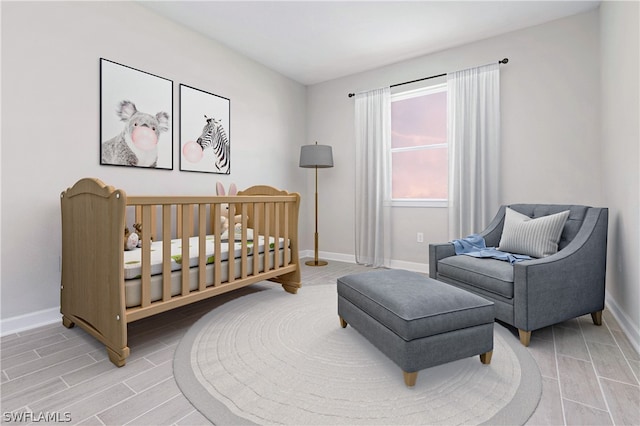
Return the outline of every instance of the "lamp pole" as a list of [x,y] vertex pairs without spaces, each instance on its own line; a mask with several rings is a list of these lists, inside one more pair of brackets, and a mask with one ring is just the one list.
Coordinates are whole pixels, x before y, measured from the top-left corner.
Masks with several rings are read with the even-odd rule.
[[318,239],[319,241],[318,224],[318,167],[315,167],[315,222],[314,245],[314,260],[305,262],[306,265],[311,266],[324,266],[329,263],[325,261],[319,260],[319,246]]

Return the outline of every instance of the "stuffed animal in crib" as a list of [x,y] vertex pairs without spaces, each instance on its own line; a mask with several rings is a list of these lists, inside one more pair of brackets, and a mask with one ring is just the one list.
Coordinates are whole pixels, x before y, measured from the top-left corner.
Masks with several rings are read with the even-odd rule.
[[[142,224],[140,223],[136,223],[132,225],[135,231],[135,235],[136,233],[138,237],[138,239],[137,247],[142,247]],[[150,241],[152,242],[153,240],[151,237]]]
[[[221,220],[223,231],[228,231],[230,225],[229,212],[229,208],[228,204],[222,204],[221,207],[222,210],[221,215]],[[224,185],[220,182],[216,182],[216,194],[219,196],[223,196],[227,195],[225,192]],[[228,195],[233,196],[237,195],[237,188],[235,184],[231,183],[229,187]],[[242,215],[238,214],[234,215],[233,222],[234,226],[242,223]]]
[[169,130],[169,114],[165,112],[158,112],[156,116],[138,111],[134,103],[123,99],[116,110],[116,114],[125,124],[124,128],[120,134],[102,144],[102,164],[150,167],[156,167],[158,158],[158,141],[161,132]]
[[124,250],[128,251],[134,249],[138,247],[139,239],[138,234],[134,232],[133,233],[126,227],[125,226],[124,235]]

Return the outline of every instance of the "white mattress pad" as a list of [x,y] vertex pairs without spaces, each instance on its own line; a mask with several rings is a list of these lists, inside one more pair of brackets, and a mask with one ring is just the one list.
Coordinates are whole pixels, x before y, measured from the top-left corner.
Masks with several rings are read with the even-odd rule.
[[[130,251],[124,251],[124,270],[125,280],[140,278],[141,274],[141,258],[142,248],[137,248]],[[163,250],[163,241],[155,241],[151,243],[151,275],[162,274]],[[170,241],[171,247],[171,270],[174,271],[182,269],[182,239],[175,239]],[[199,252],[199,237],[189,237],[189,267],[198,266]],[[206,263],[211,264],[215,262],[214,236],[206,235],[205,247]],[[222,240],[220,245],[221,249],[220,260],[225,261],[229,259],[229,249],[230,245],[228,240]],[[240,240],[231,244],[234,250],[233,257],[235,259],[240,258],[242,246]],[[247,241],[247,255],[249,256],[255,253],[256,247],[255,239]],[[265,239],[261,234],[258,238],[258,253],[264,253]],[[269,237],[268,251],[273,251],[275,247],[275,237]],[[279,238],[279,246],[282,250],[285,246],[284,238]]]

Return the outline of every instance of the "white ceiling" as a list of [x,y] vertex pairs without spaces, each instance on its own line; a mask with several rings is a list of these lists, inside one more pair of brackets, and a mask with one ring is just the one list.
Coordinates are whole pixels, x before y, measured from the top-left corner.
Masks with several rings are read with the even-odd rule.
[[306,85],[313,84],[371,69],[519,29],[535,25],[597,8],[601,1],[546,1],[279,1],[140,1],[142,5],[176,22],[184,25],[231,48],[280,73]]

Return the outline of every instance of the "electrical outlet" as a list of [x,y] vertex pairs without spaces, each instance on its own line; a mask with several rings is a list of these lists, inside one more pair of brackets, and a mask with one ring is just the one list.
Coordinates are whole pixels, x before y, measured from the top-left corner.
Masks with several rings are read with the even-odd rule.
[[417,235],[417,242],[419,243],[423,243],[424,241],[424,236],[422,232],[418,232]]

